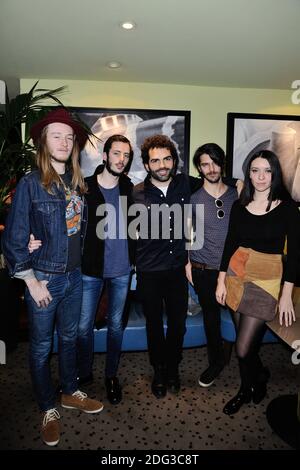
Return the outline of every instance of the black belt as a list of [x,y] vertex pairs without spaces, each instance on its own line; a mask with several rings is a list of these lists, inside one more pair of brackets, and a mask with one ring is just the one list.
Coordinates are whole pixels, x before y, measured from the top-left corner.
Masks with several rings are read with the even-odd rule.
[[191,262],[192,267],[198,269],[203,270],[207,269],[208,270],[218,270],[218,268],[210,266],[205,263],[200,263],[192,261]]

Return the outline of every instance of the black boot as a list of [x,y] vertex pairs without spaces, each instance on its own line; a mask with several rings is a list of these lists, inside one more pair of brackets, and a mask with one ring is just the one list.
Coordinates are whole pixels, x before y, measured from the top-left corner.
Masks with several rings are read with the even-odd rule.
[[253,402],[254,404],[258,404],[263,400],[266,395],[267,390],[267,386],[265,382],[263,383],[258,383],[253,385],[252,390],[252,394]]
[[167,372],[167,387],[169,391],[170,392],[174,394],[178,394],[180,390],[181,385],[180,383],[180,379],[179,375],[178,366],[174,367],[168,367]]
[[262,368],[261,372],[252,387],[252,395],[253,403],[258,404],[263,400],[266,395],[267,389],[267,384],[268,380],[270,377],[270,373],[269,368],[265,367],[263,368]]
[[251,388],[246,389],[241,387],[238,393],[235,397],[234,397],[224,406],[223,411],[225,414],[230,415],[234,414],[238,412],[242,406],[242,405],[250,402],[252,397],[252,392]]
[[151,387],[152,392],[157,399],[165,397],[167,392],[166,377],[166,371],[164,365],[154,366],[154,375]]
[[117,377],[114,377],[110,378],[106,378],[105,381],[106,390],[107,394],[107,398],[112,405],[115,405],[121,402],[122,398],[122,388]]
[[78,377],[78,384],[79,386],[84,385],[88,385],[92,384],[94,380],[93,373],[90,373],[89,375],[82,377]]
[[240,409],[242,405],[250,402],[252,398],[253,369],[253,356],[247,356],[242,358],[240,357],[238,358],[239,362],[239,366],[241,378],[241,386],[238,393],[224,406],[223,411],[225,414],[230,415],[237,413]]

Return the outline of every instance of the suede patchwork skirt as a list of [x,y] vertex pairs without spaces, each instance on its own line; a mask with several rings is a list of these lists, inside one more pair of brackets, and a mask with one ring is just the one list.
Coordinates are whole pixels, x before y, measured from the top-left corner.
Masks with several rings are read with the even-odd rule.
[[249,248],[239,247],[231,258],[227,272],[226,279],[227,296],[226,301],[227,305],[234,311],[267,321],[273,320],[276,314],[278,299],[281,285],[282,269],[282,256],[279,254],[270,254],[258,252]]

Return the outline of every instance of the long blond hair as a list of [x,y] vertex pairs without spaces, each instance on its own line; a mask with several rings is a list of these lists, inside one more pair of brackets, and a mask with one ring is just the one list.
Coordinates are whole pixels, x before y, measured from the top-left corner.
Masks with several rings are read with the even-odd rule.
[[[41,175],[41,183],[48,193],[53,194],[53,184],[55,184],[58,188],[64,185],[61,178],[54,168],[51,163],[51,155],[48,148],[46,138],[47,140],[47,132],[48,126],[46,126],[42,131],[41,136],[37,145],[36,163]],[[72,174],[72,189],[77,190],[82,194],[86,193],[87,189],[84,180],[79,163],[79,147],[75,134],[73,147],[71,155],[66,165],[66,169],[71,170]]]

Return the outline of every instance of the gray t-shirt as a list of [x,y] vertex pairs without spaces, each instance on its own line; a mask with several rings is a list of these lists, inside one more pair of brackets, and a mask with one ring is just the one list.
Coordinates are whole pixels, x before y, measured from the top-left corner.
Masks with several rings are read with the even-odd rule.
[[129,274],[130,270],[130,266],[128,248],[128,240],[127,242],[125,223],[124,218],[120,212],[121,208],[119,205],[119,198],[120,194],[118,184],[116,187],[108,189],[99,186],[105,200],[106,205],[108,204],[114,207],[116,213],[112,214],[109,210],[107,216],[107,225],[104,230],[112,234],[112,236],[105,239],[104,259],[103,278],[113,278]]
[[[216,198],[212,196],[202,187],[191,196],[193,228],[196,229],[196,223],[204,223],[204,243],[202,248],[198,250],[190,250],[190,260],[199,263],[204,263],[211,267],[219,269],[228,228],[230,211],[233,203],[238,197],[238,194],[236,188],[230,187],[218,198],[223,204],[219,203],[220,208],[215,205]],[[204,220],[196,221],[196,204],[202,204],[204,208]],[[218,211],[219,211],[223,211],[224,217],[218,218]],[[222,212],[219,212],[219,215],[223,216]]]

